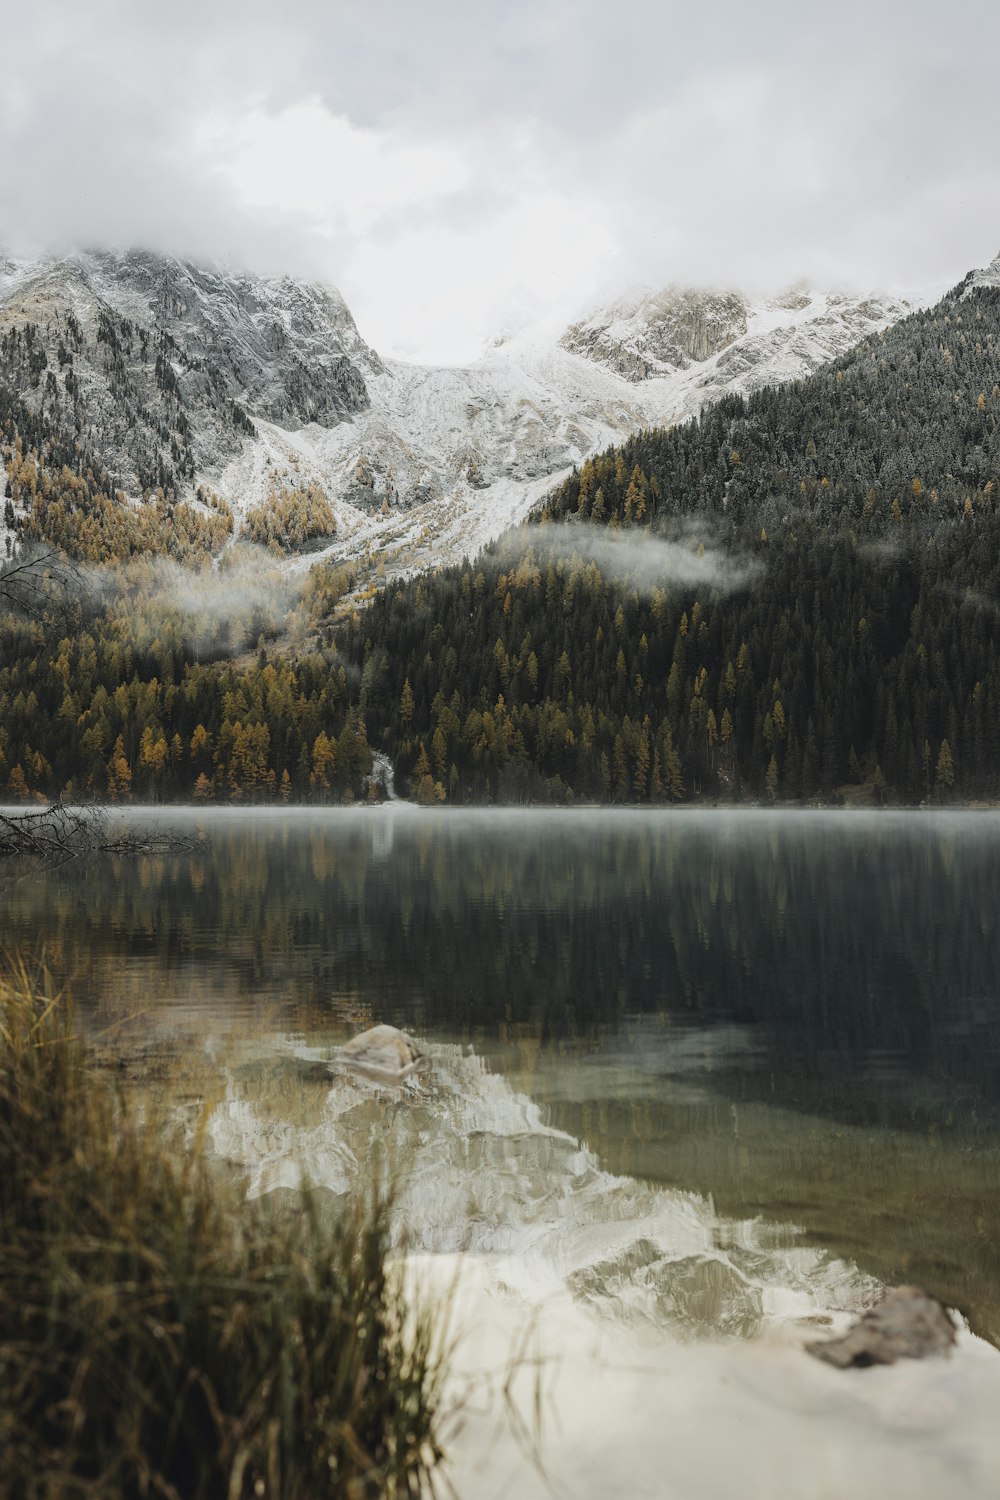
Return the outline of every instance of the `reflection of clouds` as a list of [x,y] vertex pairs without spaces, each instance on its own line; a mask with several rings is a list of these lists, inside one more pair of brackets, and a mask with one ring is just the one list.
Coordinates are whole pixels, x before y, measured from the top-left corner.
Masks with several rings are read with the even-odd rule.
[[438,1050],[428,1079],[389,1089],[360,1078],[339,1078],[330,1089],[300,1080],[290,1088],[290,1062],[255,1075],[231,1072],[225,1098],[211,1114],[208,1130],[217,1153],[246,1170],[251,1197],[310,1181],[339,1195],[366,1186],[373,1176],[396,1179],[396,1233],[410,1254],[472,1254],[497,1258],[499,1280],[524,1292],[568,1292],[577,1303],[618,1322],[662,1328],[684,1335],[750,1335],[790,1319],[861,1306],[877,1288],[851,1264],[794,1244],[794,1231],[760,1222],[724,1219],[698,1194],[668,1190],[604,1171],[595,1153],[572,1136],[545,1124],[537,1103],[453,1045]]

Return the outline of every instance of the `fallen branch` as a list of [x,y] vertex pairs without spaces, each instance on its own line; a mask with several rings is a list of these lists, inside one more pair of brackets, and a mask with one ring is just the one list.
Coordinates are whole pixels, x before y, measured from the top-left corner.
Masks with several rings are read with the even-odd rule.
[[75,808],[58,804],[13,813],[0,811],[0,856],[30,856],[58,864],[85,854],[133,855],[166,853],[196,846],[203,841],[201,835],[184,835],[174,832],[134,831],[126,827],[116,830],[107,811],[101,808]]

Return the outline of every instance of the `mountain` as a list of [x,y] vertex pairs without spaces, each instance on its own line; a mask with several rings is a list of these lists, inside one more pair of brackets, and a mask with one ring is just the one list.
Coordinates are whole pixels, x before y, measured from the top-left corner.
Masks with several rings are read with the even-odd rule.
[[[367,729],[395,761],[398,786],[423,800],[665,802],[686,798],[914,803],[1000,796],[996,740],[1000,711],[1000,290],[1000,262],[971,275],[931,309],[916,311],[800,381],[722,397],[685,424],[640,433],[586,462],[548,496],[527,527],[465,564],[424,579],[390,584],[361,617],[338,630],[338,650],[364,684]],[[704,339],[683,305],[657,346],[697,365],[682,338]],[[636,341],[636,324],[609,318],[591,343],[600,359]]]
[[[891,536],[903,520],[925,534],[990,500],[1000,485],[1000,332],[997,327],[1000,256],[987,270],[971,273],[933,308],[915,311],[883,333],[868,336],[805,381],[759,388],[746,397],[729,392],[703,410],[697,422],[633,436],[617,454],[607,454],[553,492],[545,507],[550,518],[592,516],[596,488],[603,490],[602,518],[669,527],[680,515],[694,513],[728,529],[744,525],[787,528],[794,523],[850,526],[871,536]],[[641,513],[627,498],[636,466],[647,485]]]
[[271,507],[292,491],[327,496],[336,537],[326,555],[381,554],[391,574],[467,554],[525,516],[547,489],[591,454],[639,429],[681,421],[720,396],[802,376],[842,353],[867,332],[890,325],[907,311],[904,302],[889,296],[850,297],[795,289],[775,301],[687,288],[632,293],[565,327],[540,324],[490,347],[470,366],[435,368],[382,359],[364,342],[344,301],[332,288],[200,268],[171,258],[135,253],[93,253],[34,263],[0,262],[0,380],[67,442],[82,444],[107,472],[109,485],[135,497],[158,488],[191,498],[203,484],[234,508],[237,528],[249,509]]
[[[362,340],[342,299],[330,288],[223,273],[140,252],[125,254],[97,253],[38,263],[0,262],[0,334],[5,346],[1,369],[32,410],[46,412],[53,427],[83,440],[123,490],[134,496],[160,485],[181,490],[212,474],[255,436],[255,417],[294,431],[311,422],[329,426],[348,419],[369,404],[364,374],[382,366]],[[31,329],[34,337],[15,341],[10,335]]]
[[968,300],[976,290],[984,288],[989,289],[1000,288],[1000,254],[998,254],[988,266],[970,273],[960,287],[961,296],[963,300]]
[[[996,743],[1000,714],[1000,286],[993,271],[971,274],[933,308],[913,312],[800,379],[768,386],[762,372],[809,330],[810,297],[790,335],[787,307],[693,315],[690,298],[659,298],[660,325],[648,310],[589,318],[585,354],[535,330],[486,353],[472,374],[369,363],[357,344],[341,350],[363,376],[369,404],[331,425],[290,428],[252,416],[258,436],[240,435],[242,463],[268,442],[356,440],[361,424],[387,420],[385,391],[413,382],[397,414],[419,427],[441,418],[440,393],[498,390],[545,372],[551,422],[559,415],[554,372],[572,370],[577,391],[701,393],[762,337],[773,359],[752,365],[750,394],[731,389],[672,429],[645,428],[585,460],[560,484],[534,479],[547,493],[526,526],[466,561],[420,577],[392,579],[364,611],[341,608],[343,569],[315,567],[299,602],[301,633],[272,650],[278,628],[249,575],[206,569],[178,595],[175,569],[128,568],[106,589],[68,598],[56,577],[50,608],[39,584],[29,619],[0,569],[0,775],[8,798],[69,795],[220,800],[328,800],[363,796],[374,748],[394,761],[398,790],[423,801],[667,803],[681,799],[940,802],[1000,796]],[[13,510],[27,501],[87,557],[184,546],[202,565],[229,533],[168,497],[137,505],[107,499],[102,474],[28,405],[47,381],[43,351],[23,327],[12,343],[38,381],[21,396],[0,385],[0,415]],[[627,381],[601,363],[639,342],[646,357],[674,370]],[[404,500],[389,515],[419,529],[435,503]],[[493,504],[499,481],[489,472],[476,498]],[[702,360],[709,333],[735,340]],[[485,425],[509,409],[474,408]],[[469,411],[450,441],[467,442]],[[369,536],[385,535],[386,519],[375,514]]]
[[[754,301],[739,293],[670,288],[656,292],[641,292],[619,299],[567,329],[560,341],[564,348],[584,355],[635,384],[658,378],[672,379],[696,366],[693,387],[708,399],[737,388],[744,393],[780,380],[802,376],[839,354],[873,329],[887,325],[902,316],[907,304],[884,295],[858,296],[819,294],[800,284],[775,299]],[[688,396],[686,415],[694,415],[699,403]]]

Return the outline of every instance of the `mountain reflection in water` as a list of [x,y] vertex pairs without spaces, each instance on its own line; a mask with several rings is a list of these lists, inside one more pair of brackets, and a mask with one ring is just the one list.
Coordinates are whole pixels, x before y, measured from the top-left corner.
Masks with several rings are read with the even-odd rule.
[[802,1229],[800,1243],[886,1281],[918,1280],[967,1313],[978,1333],[1000,1344],[1000,1031],[997,994],[1000,971],[1000,817],[991,814],[549,813],[438,813],[393,809],[157,812],[157,820],[208,828],[206,848],[136,861],[80,863],[42,874],[24,870],[3,889],[7,946],[44,954],[97,1026],[138,1016],[115,1033],[120,1047],[174,1057],[183,1039],[280,1033],[330,1048],[373,1020],[401,1024],[432,1046],[469,1044],[516,1095],[534,1099],[548,1128],[589,1144],[604,1171],[711,1198],[727,1223],[763,1218]]
[[295,1059],[316,1059],[318,1051],[281,1036],[269,1038],[257,1059],[225,1066],[225,1094],[212,1108],[205,1127],[216,1153],[246,1174],[250,1196],[308,1183],[340,1194],[363,1190],[378,1176],[396,1183],[395,1219],[398,1242],[411,1254],[458,1252],[511,1257],[506,1278],[565,1285],[582,1302],[693,1335],[754,1334],[771,1314],[813,1316],[835,1309],[856,1311],[875,1295],[877,1284],[854,1267],[796,1243],[796,1232],[756,1220],[723,1220],[703,1195],[663,1188],[605,1171],[587,1144],[545,1123],[538,1105],[458,1045],[437,1048],[427,1078],[397,1087],[338,1076],[332,1085],[295,1067]]
[[[991,1498],[1000,1450],[994,1410],[1000,1395],[1000,1355],[963,1329],[953,1358],[847,1379],[807,1358],[804,1342],[843,1329],[851,1313],[875,1299],[879,1285],[852,1261],[806,1245],[794,1226],[757,1218],[727,1219],[706,1196],[610,1173],[587,1143],[549,1124],[538,1104],[461,1045],[438,1044],[426,1074],[396,1087],[324,1072],[326,1049],[293,1034],[231,1040],[216,1060],[222,1084],[202,1125],[220,1158],[245,1175],[250,1195],[294,1191],[305,1181],[340,1198],[369,1188],[374,1179],[395,1182],[394,1232],[417,1296],[450,1301],[457,1345],[450,1389],[465,1411],[452,1452],[457,1494],[529,1497],[565,1492],[590,1500],[616,1495],[722,1495],[827,1494],[834,1479],[860,1500],[901,1492],[926,1500],[940,1495]],[[541,1414],[535,1446],[525,1444],[535,1406]]]
[[[209,831],[206,847],[154,857],[2,871],[6,948],[43,956],[58,983],[71,983],[82,1019],[135,1087],[155,1090],[246,1177],[249,1193],[294,1192],[303,1172],[333,1196],[352,1192],[380,1172],[397,1174],[396,1225],[406,1270],[428,1295],[451,1298],[460,1339],[454,1380],[469,1399],[454,1450],[456,1491],[471,1498],[569,1493],[577,1497],[770,1495],[992,1499],[1000,1453],[995,1417],[1000,1391],[1000,1199],[1000,817],[956,815],[427,813],[397,809],[142,814]],[[970,1319],[954,1357],[848,1376],[806,1356],[802,1344],[844,1324],[880,1282],[919,1281]],[[360,1078],[331,1079],[322,1061],[354,1032],[380,1020],[405,1027],[435,1056],[430,1072],[391,1090]],[[504,1391],[530,1414],[540,1371],[543,1475],[511,1439]]]

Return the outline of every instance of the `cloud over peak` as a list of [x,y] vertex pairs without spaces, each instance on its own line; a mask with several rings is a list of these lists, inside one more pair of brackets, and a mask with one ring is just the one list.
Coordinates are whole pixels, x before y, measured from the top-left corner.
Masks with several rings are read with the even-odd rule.
[[159,3],[44,1],[5,9],[4,40],[9,66],[0,96],[0,223],[15,248],[130,244],[327,278],[341,285],[372,343],[437,358],[469,358],[489,332],[491,309],[521,296],[547,303],[627,280],[773,285],[799,277],[893,287],[953,282],[999,243],[1000,161],[993,146],[993,63],[1000,40],[1000,12],[979,0],[956,0],[945,15],[927,0],[830,7],[773,0],[755,8],[725,0],[710,7],[638,0],[614,8],[593,0],[427,1],[422,7],[385,0],[376,18],[358,1],[289,0],[279,10],[261,0]]

